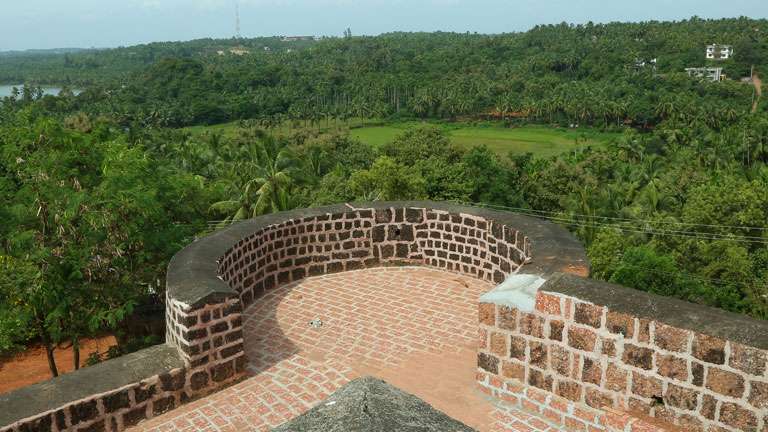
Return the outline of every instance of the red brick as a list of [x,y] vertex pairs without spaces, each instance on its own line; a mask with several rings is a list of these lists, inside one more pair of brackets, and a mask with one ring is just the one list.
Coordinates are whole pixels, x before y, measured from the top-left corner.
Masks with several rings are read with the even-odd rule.
[[562,425],[563,423],[563,415],[560,413],[554,410],[550,409],[544,409],[543,415],[547,418],[554,423],[558,425]]
[[603,307],[587,303],[577,303],[575,306],[574,315],[574,319],[577,323],[586,325],[597,329],[601,327],[601,324],[603,312]]
[[730,397],[739,398],[743,395],[745,388],[744,380],[741,376],[734,373],[717,368],[712,367],[707,370],[706,387],[713,391]]
[[570,401],[565,398],[556,396],[552,396],[550,399],[549,404],[550,407],[562,413],[567,413],[569,409],[569,405]]
[[479,303],[479,320],[480,324],[491,326],[496,326],[496,320],[495,316],[496,312],[496,305],[488,303]]
[[551,315],[560,315],[562,314],[560,301],[561,297],[552,294],[546,293],[540,291],[536,295],[536,300],[535,309],[540,312]]
[[541,409],[540,405],[534,403],[526,399],[522,399],[522,406],[525,410],[536,413],[540,413]]
[[557,345],[552,345],[549,347],[550,351],[550,366],[553,371],[565,377],[571,377],[571,368],[570,370],[571,362],[568,350]]
[[663,324],[656,321],[654,332],[654,341],[655,345],[664,350],[676,352],[687,352],[689,336],[690,332]]
[[[630,432],[667,432],[667,429],[644,421],[638,421],[633,422],[630,428]],[[690,430],[686,432],[691,432]]]
[[572,327],[568,327],[568,344],[572,347],[583,351],[592,352],[594,351],[597,336],[595,332],[589,329]]
[[606,426],[620,431],[624,431],[627,426],[631,423],[634,417],[629,414],[619,411],[610,409],[606,409],[604,422]]
[[583,408],[575,407],[574,410],[574,415],[578,418],[588,423],[595,423],[597,417],[596,413]]
[[489,347],[489,343],[488,332],[484,329],[480,328],[479,330],[478,328],[478,347],[481,349],[488,349]]
[[565,425],[567,431],[583,432],[587,430],[587,425],[582,421],[578,419],[571,417],[566,417],[564,425]]

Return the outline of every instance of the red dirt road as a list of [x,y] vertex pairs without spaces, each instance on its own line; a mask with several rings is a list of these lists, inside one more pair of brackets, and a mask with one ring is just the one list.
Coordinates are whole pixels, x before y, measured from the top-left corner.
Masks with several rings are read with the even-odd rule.
[[[0,393],[6,393],[16,389],[50,379],[51,375],[48,366],[45,350],[42,346],[37,346],[8,358],[0,358]],[[80,363],[84,364],[90,353],[97,351],[104,353],[111,346],[116,344],[115,338],[110,336],[81,341]],[[73,370],[73,353],[70,347],[66,349],[58,349],[54,350],[57,366],[60,374],[66,373]]]

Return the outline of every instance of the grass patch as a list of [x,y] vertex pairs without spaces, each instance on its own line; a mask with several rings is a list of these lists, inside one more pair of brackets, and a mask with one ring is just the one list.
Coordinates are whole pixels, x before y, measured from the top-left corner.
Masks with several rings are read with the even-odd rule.
[[[608,133],[587,129],[574,130],[541,126],[526,126],[511,128],[493,125],[487,126],[475,126],[463,124],[443,124],[438,126],[444,129],[453,143],[466,148],[481,145],[486,145],[493,151],[501,155],[533,153],[536,157],[547,157],[554,156],[577,149],[577,138],[579,146],[603,146],[620,134],[614,133]],[[354,129],[350,132],[352,136],[370,145],[379,146],[389,142],[409,128],[419,123],[399,123],[390,125],[366,127]]]
[[[431,123],[444,130],[453,143],[465,148],[482,145],[488,146],[491,150],[500,155],[531,153],[538,157],[549,157],[575,150],[579,146],[601,147],[620,134],[603,132],[584,128],[577,130],[545,126],[531,125],[512,128],[507,128],[495,123],[487,123],[479,125],[464,123]],[[370,126],[358,126],[362,123],[358,120],[343,125],[334,122],[330,128],[325,128],[325,122],[318,125],[321,131],[340,128],[353,127],[349,132],[351,136],[367,144],[378,147],[392,141],[407,130],[428,123],[414,122],[402,122],[383,125],[369,120]],[[194,126],[183,129],[195,135],[218,133],[224,138],[231,139],[237,137],[240,127],[239,121],[209,126]],[[271,131],[274,133],[289,133],[294,127],[287,123]]]

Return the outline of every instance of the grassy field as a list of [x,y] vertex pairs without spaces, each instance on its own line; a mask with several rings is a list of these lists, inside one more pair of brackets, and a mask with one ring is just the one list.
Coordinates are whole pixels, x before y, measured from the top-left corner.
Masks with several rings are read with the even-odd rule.
[[[508,128],[492,126],[443,125],[441,126],[450,137],[452,142],[463,147],[470,147],[478,145],[485,145],[498,154],[505,155],[509,153],[518,154],[531,153],[540,157],[549,157],[576,149],[578,137],[580,146],[585,145],[600,146],[604,145],[618,134],[606,133],[588,130],[576,130],[559,129],[542,126],[526,126],[515,128]],[[357,139],[375,146],[379,146],[391,141],[410,127],[416,126],[415,122],[389,125],[367,127],[351,130],[350,134]]]
[[[607,133],[586,129],[573,130],[543,126],[527,126],[508,128],[493,124],[480,126],[458,123],[435,123],[436,126],[442,128],[449,136],[453,143],[466,148],[484,144],[499,155],[532,153],[538,157],[549,157],[575,150],[577,146],[603,146],[619,134]],[[408,129],[423,124],[418,122],[401,122],[403,123],[386,124],[374,123],[370,126],[359,127],[349,130],[351,136],[371,145],[378,147],[393,140]],[[184,129],[195,135],[210,133],[219,133],[225,138],[234,138],[238,134],[239,121],[211,126],[195,126]],[[288,133],[291,128],[287,124],[276,129],[277,133]],[[353,122],[354,126],[361,123]]]

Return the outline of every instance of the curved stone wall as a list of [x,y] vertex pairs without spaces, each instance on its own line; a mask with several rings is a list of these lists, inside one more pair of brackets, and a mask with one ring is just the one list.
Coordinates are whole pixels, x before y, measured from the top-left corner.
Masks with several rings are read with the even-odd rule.
[[499,283],[514,273],[550,274],[559,271],[587,274],[588,264],[582,247],[567,231],[550,223],[503,212],[435,202],[392,202],[338,205],[273,214],[238,223],[195,242],[176,254],[169,265],[167,277],[166,344],[113,360],[8,394],[0,396],[0,432],[34,430],[119,431],[232,383],[244,376],[246,360],[243,348],[242,310],[264,293],[279,285],[316,275],[377,266],[426,265]]

